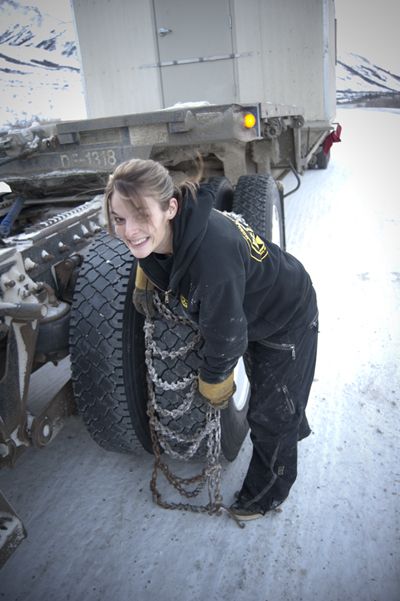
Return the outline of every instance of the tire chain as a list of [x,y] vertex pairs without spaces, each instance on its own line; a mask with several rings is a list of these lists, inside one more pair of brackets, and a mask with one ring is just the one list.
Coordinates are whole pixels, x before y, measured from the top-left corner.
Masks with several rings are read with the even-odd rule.
[[[222,470],[220,461],[221,447],[221,430],[220,411],[209,405],[207,408],[205,426],[192,436],[178,434],[163,424],[159,418],[164,417],[178,418],[191,410],[197,389],[197,375],[194,371],[188,376],[171,383],[160,378],[154,366],[154,357],[173,359],[186,356],[190,352],[199,348],[201,343],[200,333],[193,322],[175,313],[163,303],[156,291],[152,297],[157,312],[167,322],[184,324],[195,330],[195,335],[190,343],[174,351],[163,350],[158,347],[154,338],[155,325],[153,319],[147,316],[144,324],[145,344],[145,360],[147,369],[148,403],[147,411],[149,418],[150,434],[155,458],[150,485],[153,499],[158,505],[166,509],[175,509],[194,512],[220,515],[224,509],[235,521],[239,527],[244,528],[244,523],[238,520],[228,507],[224,506],[221,491],[221,474]],[[195,455],[203,440],[207,441],[206,465],[199,474],[189,478],[183,478],[173,473],[168,465],[162,458],[162,450],[173,458],[188,461]],[[168,481],[185,499],[193,499],[207,487],[208,497],[208,505],[202,505],[183,502],[166,502],[157,487],[157,477],[160,470]],[[157,402],[156,387],[164,391],[189,389],[179,407],[168,411]],[[184,443],[188,448],[180,453],[172,449],[171,442]]]

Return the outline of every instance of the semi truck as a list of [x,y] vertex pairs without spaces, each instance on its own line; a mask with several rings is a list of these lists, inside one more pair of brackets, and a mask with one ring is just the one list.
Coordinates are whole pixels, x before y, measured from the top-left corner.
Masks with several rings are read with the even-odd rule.
[[[176,182],[191,176],[199,156],[204,166],[204,176],[215,188],[215,209],[238,213],[264,238],[285,247],[284,198],[294,190],[285,188],[284,177],[292,171],[298,183],[306,168],[327,168],[331,143],[339,138],[335,120],[335,26],[334,0],[203,0],[72,0],[88,118],[81,121],[44,123],[23,129],[9,129],[0,136],[0,420],[0,466],[12,468],[20,454],[30,446],[42,447],[50,443],[65,418],[78,410],[91,436],[107,450],[136,453],[140,448],[152,452],[147,409],[147,375],[143,318],[132,305],[136,263],[122,242],[106,233],[102,195],[109,175],[120,162],[134,157],[155,159],[167,167]],[[197,372],[202,352],[191,343],[195,335],[189,323],[172,324],[161,314],[155,318],[154,338],[172,357],[159,356],[154,369],[169,382]],[[237,391],[229,409],[221,414],[222,453],[230,461],[236,457],[247,431],[246,413],[250,386],[241,360],[236,370]],[[30,378],[50,362],[56,365],[69,356],[71,378],[43,407],[32,409],[29,404]],[[2,497],[0,508],[2,562],[24,536],[23,526],[9,503]],[[199,404],[181,418],[164,418],[181,432],[195,432],[204,422],[207,410]],[[167,410],[180,404],[184,391],[163,391],[161,401]],[[173,352],[184,345],[189,351],[182,357]]]

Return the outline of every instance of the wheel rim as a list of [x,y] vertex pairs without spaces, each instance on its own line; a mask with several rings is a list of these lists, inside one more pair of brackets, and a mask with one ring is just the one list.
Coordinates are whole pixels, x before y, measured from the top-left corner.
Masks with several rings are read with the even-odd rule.
[[276,245],[281,246],[282,239],[281,232],[281,228],[280,217],[278,209],[276,205],[273,205],[272,210],[272,233],[271,237],[272,239],[271,241],[276,244]]
[[243,409],[246,405],[249,393],[250,385],[246,373],[243,360],[241,357],[234,371],[234,377],[237,388],[235,393],[233,397],[233,401],[236,409],[239,411]]

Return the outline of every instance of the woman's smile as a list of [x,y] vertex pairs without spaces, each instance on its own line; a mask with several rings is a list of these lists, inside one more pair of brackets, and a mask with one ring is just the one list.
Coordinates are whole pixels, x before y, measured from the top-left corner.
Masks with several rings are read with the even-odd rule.
[[146,236],[147,237],[139,238],[141,239],[131,240],[127,239],[128,244],[134,248],[140,247],[141,246],[149,240],[150,238]]

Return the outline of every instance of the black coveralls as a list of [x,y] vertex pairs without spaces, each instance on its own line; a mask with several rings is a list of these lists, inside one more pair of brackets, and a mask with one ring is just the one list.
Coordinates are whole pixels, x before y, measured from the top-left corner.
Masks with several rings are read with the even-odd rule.
[[243,500],[256,501],[265,510],[286,497],[297,475],[297,441],[310,433],[305,410],[314,374],[317,345],[317,311],[316,296],[309,276],[299,261],[272,243],[262,239],[237,215],[220,213],[212,208],[213,192],[207,185],[201,185],[196,200],[188,193],[173,223],[173,256],[168,258],[152,254],[139,262],[144,272],[156,286],[175,295],[190,319],[198,324],[204,341],[200,381],[212,388],[229,381],[238,360],[243,354],[251,385],[251,395],[248,416],[254,453],[241,492]]

